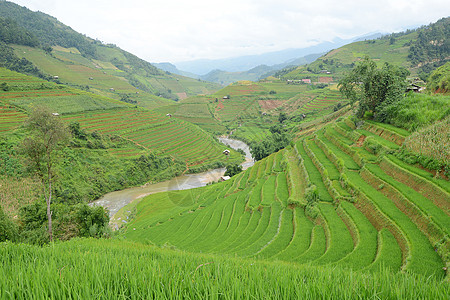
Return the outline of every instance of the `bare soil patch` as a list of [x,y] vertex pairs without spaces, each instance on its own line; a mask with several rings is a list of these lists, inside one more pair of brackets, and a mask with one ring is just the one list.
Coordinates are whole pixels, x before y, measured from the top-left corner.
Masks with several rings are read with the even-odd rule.
[[267,111],[275,109],[281,106],[286,101],[282,100],[259,100],[258,102],[259,104],[262,109]]

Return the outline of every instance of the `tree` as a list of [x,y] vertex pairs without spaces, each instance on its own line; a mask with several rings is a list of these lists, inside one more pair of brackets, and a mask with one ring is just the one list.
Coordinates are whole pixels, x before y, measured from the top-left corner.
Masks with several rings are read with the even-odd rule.
[[359,62],[339,83],[339,88],[342,94],[346,96],[353,104],[359,101],[359,105],[357,113],[358,117],[363,117],[366,112],[370,112],[374,114],[376,119],[383,121],[383,115],[382,111],[385,106],[401,99],[404,94],[406,86],[406,77],[409,73],[406,69],[394,66],[386,62],[380,70],[375,62],[366,57],[363,61]]
[[288,118],[286,113],[282,112],[280,112],[278,119],[279,122],[282,123]]
[[231,177],[241,172],[243,167],[235,163],[233,163],[226,166],[226,171],[224,175],[226,176],[230,176]]
[[27,158],[27,161],[31,171],[38,177],[41,182],[42,189],[47,206],[48,231],[50,242],[53,238],[52,229],[52,213],[51,208],[53,184],[55,180],[55,171],[54,167],[58,157],[58,152],[68,141],[70,135],[68,130],[64,123],[60,120],[58,116],[53,115],[48,109],[41,107],[37,107],[25,123],[26,128],[30,131],[30,136],[24,139],[22,146],[22,150]]

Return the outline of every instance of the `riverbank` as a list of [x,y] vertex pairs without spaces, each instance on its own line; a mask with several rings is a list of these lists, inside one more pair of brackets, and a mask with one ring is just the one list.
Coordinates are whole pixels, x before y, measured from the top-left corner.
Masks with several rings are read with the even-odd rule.
[[[154,193],[176,190],[185,190],[205,186],[209,183],[214,181],[218,181],[225,172],[226,168],[219,168],[200,173],[192,174],[185,174],[163,182],[136,187],[129,188],[122,190],[108,193],[92,203],[96,205],[102,206],[108,209],[111,220],[111,224],[115,224],[115,228],[119,227],[119,223],[127,223],[127,217],[131,212],[130,210],[126,213],[121,213],[117,215],[120,210],[131,203],[137,203],[137,200]],[[244,170],[252,166],[254,162],[251,156],[250,149],[248,145],[241,141],[224,137],[219,137],[218,140],[224,144],[234,149],[242,149],[245,153],[245,161],[241,164]]]

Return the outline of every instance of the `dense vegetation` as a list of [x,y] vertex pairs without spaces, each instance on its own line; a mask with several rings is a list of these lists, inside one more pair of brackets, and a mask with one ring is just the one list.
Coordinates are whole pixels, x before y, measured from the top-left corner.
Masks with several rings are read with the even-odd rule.
[[437,67],[441,66],[447,62],[449,58],[450,17],[448,17],[437,21],[437,22],[421,28],[418,31],[418,38],[410,45],[408,58],[414,66],[421,64],[421,71],[428,74]]
[[367,273],[363,275],[353,271],[344,271],[326,267],[297,266],[278,262],[274,263],[257,260],[251,260],[182,252],[156,248],[141,244],[122,241],[85,239],[56,244],[51,247],[38,247],[8,243],[0,245],[0,298],[89,298],[108,299],[117,298],[140,299],[144,298],[179,299],[286,299],[290,298],[313,299],[369,299],[375,296],[384,299],[445,299],[449,292],[448,285],[434,279],[399,273],[394,274],[386,270],[379,273]]
[[[142,90],[171,94],[182,85],[172,77],[150,77],[156,74],[146,63],[112,45],[106,46],[79,35],[50,17],[6,2],[0,2],[0,16],[7,14],[39,39],[42,48],[15,44],[10,53],[26,56],[40,68],[58,76],[53,83],[0,68],[0,264],[0,298],[245,298],[328,298],[345,299],[378,298],[418,298],[445,299],[449,293],[450,241],[449,129],[450,97],[439,94],[404,94],[405,62],[412,40],[422,29],[373,41],[364,41],[328,54],[309,66],[255,83],[244,81],[233,84],[211,95],[188,98],[177,104],[146,95]],[[88,202],[109,191],[170,178],[178,174],[226,166],[231,179],[196,189],[163,192],[139,198],[116,215],[128,217],[126,224],[114,238],[108,226],[108,214],[103,208],[87,206]],[[47,120],[58,121],[58,129],[68,128],[68,136],[54,147],[52,165],[26,162],[26,154],[43,154],[38,142],[38,133],[23,125],[35,108],[48,105]],[[252,143],[256,165],[242,172],[238,164],[243,157],[234,151],[225,159],[223,148],[209,133],[230,135]],[[445,92],[442,83],[448,74],[445,65],[430,77],[431,90]],[[361,57],[362,49],[377,55],[380,65]],[[335,83],[339,77],[352,106],[340,95]],[[48,208],[51,212],[54,242],[49,245]],[[50,181],[52,202],[41,190]],[[79,239],[75,237],[112,237],[107,239]],[[356,56],[345,49],[361,49]],[[355,67],[345,78],[343,71]],[[73,85],[84,86],[85,91],[77,90]],[[35,32],[27,25],[36,22]],[[129,83],[143,88],[138,92]],[[158,109],[150,111],[136,105]]]

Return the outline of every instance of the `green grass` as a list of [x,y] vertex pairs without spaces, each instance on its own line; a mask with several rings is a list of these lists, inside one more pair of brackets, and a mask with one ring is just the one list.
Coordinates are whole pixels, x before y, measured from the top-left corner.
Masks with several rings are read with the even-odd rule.
[[376,272],[383,268],[387,268],[395,272],[397,270],[401,268],[402,262],[402,255],[401,250],[394,237],[391,232],[387,229],[383,229],[378,232],[378,250],[376,258],[370,266],[365,269],[370,270]]
[[348,202],[343,201],[340,205],[352,224],[355,228],[354,237],[356,240],[356,244],[354,250],[345,257],[337,262],[337,264],[345,268],[359,269],[364,268],[371,264],[375,259],[377,248],[377,231],[370,222],[358,209]]
[[289,193],[289,191],[286,176],[284,173],[280,173],[277,175],[276,182],[276,195],[277,199],[281,202],[284,207],[286,207],[288,203]]
[[294,211],[294,231],[292,240],[289,244],[283,251],[279,252],[275,258],[287,261],[293,261],[297,257],[304,253],[309,247],[311,242],[311,236],[313,225],[311,221],[306,217],[303,209],[297,208]]
[[296,144],[297,151],[303,159],[305,168],[306,168],[310,180],[312,184],[316,185],[317,189],[318,189],[319,197],[321,201],[325,201],[332,202],[333,200],[328,192],[326,187],[322,179],[322,176],[309,157],[303,147],[304,146],[302,140]]
[[394,274],[387,270],[371,274],[321,267],[299,266],[277,262],[273,263],[249,259],[237,259],[212,255],[194,254],[146,246],[141,244],[115,240],[98,240],[86,239],[60,243],[47,247],[40,247],[7,243],[0,244],[0,298],[28,299],[33,298],[87,298],[108,299],[127,298],[131,299],[146,298],[181,299],[179,298],[246,299],[260,298],[281,299],[293,298],[311,299],[330,298],[334,299],[367,299],[375,296],[386,299],[412,298],[445,299],[449,292],[449,285],[435,280],[406,274]]
[[289,245],[293,238],[294,229],[293,224],[293,211],[289,209],[284,209],[282,212],[282,218],[280,223],[280,227],[278,229],[277,235],[267,244],[262,249],[257,255],[257,257],[262,258],[268,258],[273,256],[283,251]]
[[267,179],[262,188],[262,190],[261,195],[262,193],[261,205],[265,206],[269,206],[275,201],[275,197],[276,181],[277,177],[276,175],[272,175],[267,178]]
[[442,267],[443,263],[441,259],[423,234],[410,219],[397,208],[394,203],[367,183],[355,172],[348,172],[348,177],[376,206],[380,210],[393,222],[396,224],[405,235],[408,241],[409,251],[406,268],[418,274],[423,274],[427,276],[434,275],[438,277],[443,277],[443,272]]
[[423,213],[434,221],[440,228],[448,233],[448,230],[450,230],[450,217],[441,209],[434,204],[432,200],[428,199],[410,187],[396,180],[392,177],[388,175],[377,165],[371,164],[367,164],[366,168],[373,173],[378,177],[384,181],[391,185],[403,195],[409,201],[419,208]]
[[329,234],[327,243],[328,247],[324,255],[314,262],[316,264],[324,264],[337,261],[341,259],[350,253],[353,249],[353,241],[351,235],[342,219],[338,215],[332,205],[324,203],[319,203],[318,206],[325,223],[327,227],[327,231]]
[[410,131],[414,131],[420,128],[429,125],[450,115],[450,96],[439,95],[430,95],[413,93],[388,107],[390,124]]

